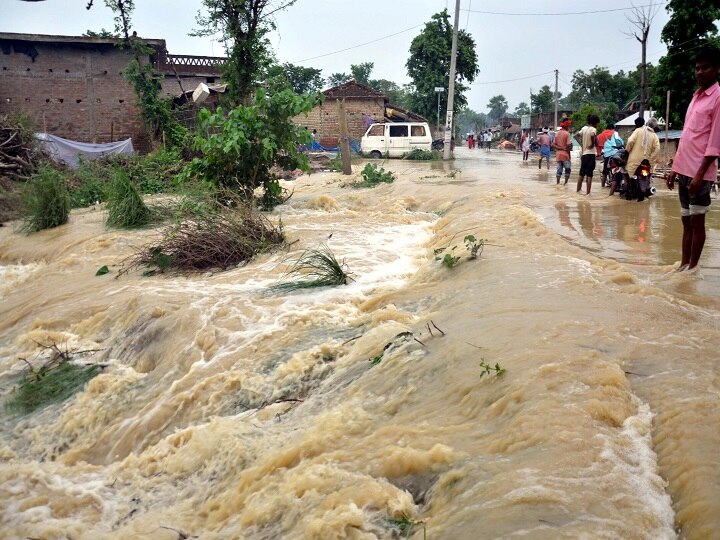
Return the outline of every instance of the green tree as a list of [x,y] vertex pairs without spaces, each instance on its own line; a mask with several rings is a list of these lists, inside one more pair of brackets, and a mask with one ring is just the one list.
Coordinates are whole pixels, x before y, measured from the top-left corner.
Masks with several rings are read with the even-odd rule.
[[508,103],[506,98],[502,95],[496,95],[489,100],[487,107],[489,111],[487,115],[492,122],[497,122],[507,111],[508,107]]
[[[414,90],[411,101],[413,110],[427,118],[434,118],[436,114],[437,98],[434,87],[448,87],[451,49],[452,43],[452,26],[446,9],[431,18],[419,35],[414,38],[410,47],[410,56],[406,64],[408,74]],[[468,103],[464,94],[479,73],[474,39],[462,29],[458,34],[456,68],[456,77],[454,101],[454,109],[460,111]],[[444,119],[447,109],[447,93],[442,93],[441,98],[441,114]]]
[[696,86],[694,75],[694,55],[699,48],[707,44],[719,45],[716,21],[720,19],[720,3],[716,0],[670,0],[665,8],[671,16],[661,33],[661,39],[668,47],[668,54],[661,58],[655,75],[651,80],[652,93],[657,97],[651,98],[651,102],[658,110],[663,108],[667,89],[672,91],[671,102],[672,109],[669,121],[674,126],[681,126],[686,110]]
[[479,113],[469,108],[463,108],[458,114],[455,122],[456,128],[458,133],[466,133],[487,128],[490,124],[487,115],[484,113]]
[[390,103],[405,108],[411,108],[411,99],[410,92],[407,87],[401,87],[394,82],[386,79],[372,79],[368,81],[368,85],[372,88],[381,92],[387,96]]
[[573,130],[578,131],[587,124],[587,117],[591,114],[597,115],[600,119],[600,123],[598,127],[598,132],[604,129],[607,124],[616,122],[618,110],[616,104],[609,104],[605,108],[595,103],[586,103],[578,110],[572,114],[571,118]]
[[[536,94],[531,94],[531,101],[532,113],[545,112],[549,112],[554,110],[554,96],[553,92],[548,85],[544,85]],[[561,96],[558,93],[558,98]]]
[[520,102],[516,108],[514,112],[514,115],[518,117],[530,114],[530,109],[529,105],[525,102]]
[[289,63],[274,64],[268,68],[266,76],[266,86],[270,89],[276,88],[280,89],[290,87],[296,94],[305,94],[320,91],[323,87],[325,81],[322,77],[322,71],[318,69],[300,66]]
[[351,65],[350,68],[351,74],[353,79],[358,83],[366,85],[370,84],[369,83],[369,78],[374,66],[374,62],[366,62],[361,64]]
[[307,114],[321,99],[321,94],[296,95],[289,88],[269,96],[259,88],[251,105],[235,107],[226,114],[221,108],[214,113],[202,108],[199,114],[200,125],[193,143],[194,150],[202,154],[185,167],[178,177],[181,182],[193,179],[210,183],[220,188],[230,188],[250,198],[257,187],[263,188],[262,207],[271,208],[282,200],[282,191],[273,170],[274,165],[286,170],[300,169],[309,172],[308,156],[299,150],[300,144],[308,144],[312,141],[308,130],[295,124],[293,118],[303,113]]
[[202,0],[206,13],[199,12],[196,18],[199,28],[191,35],[200,36],[213,36],[219,33],[223,42],[228,60],[223,67],[223,80],[228,84],[227,97],[232,103],[245,103],[249,102],[260,77],[272,63],[271,47],[266,35],[274,29],[273,14],[294,4],[297,0],[284,0],[280,3],[272,0]]
[[350,81],[353,79],[352,75],[343,72],[341,73],[334,73],[329,76],[327,80],[328,86],[332,87],[340,85]]

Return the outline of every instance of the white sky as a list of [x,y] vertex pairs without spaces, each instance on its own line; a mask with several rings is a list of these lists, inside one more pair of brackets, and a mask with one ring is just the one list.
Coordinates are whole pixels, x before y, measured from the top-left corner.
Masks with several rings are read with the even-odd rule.
[[[633,69],[640,61],[640,43],[622,33],[632,28],[623,11],[576,15],[555,15],[563,13],[628,8],[631,4],[627,0],[461,0],[460,27],[470,32],[476,41],[480,73],[468,94],[469,107],[483,113],[491,96],[502,94],[508,99],[511,112],[520,101],[528,102],[530,90],[537,91],[543,84],[554,85],[554,68],[559,70],[559,90],[565,96],[571,89],[571,74],[578,69],[588,70],[597,65],[608,67],[611,72]],[[410,43],[433,14],[448,6],[452,16],[455,0],[300,0],[276,17],[277,31],[270,37],[278,60],[322,69],[325,77],[334,72],[349,72],[349,65],[370,61],[376,65],[371,77],[389,79],[401,84],[409,82],[405,69]],[[89,29],[113,28],[112,12],[99,0],[90,11],[85,9],[88,0],[48,0],[41,2],[26,2],[18,0],[0,0],[0,32],[79,35]],[[223,46],[209,38],[188,37],[188,33],[195,28],[195,16],[202,4],[201,0],[135,0],[134,27],[141,37],[165,39],[170,53],[223,56]],[[648,61],[655,63],[667,51],[659,35],[668,18],[664,0],[635,0],[636,5],[659,4],[648,41]],[[537,13],[554,14],[514,16],[476,12]],[[350,47],[355,48],[335,54],[328,54]],[[355,46],[378,39],[369,45]]]

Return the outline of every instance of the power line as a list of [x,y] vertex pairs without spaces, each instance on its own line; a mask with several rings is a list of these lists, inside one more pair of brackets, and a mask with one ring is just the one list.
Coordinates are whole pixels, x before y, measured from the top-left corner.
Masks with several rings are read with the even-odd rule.
[[479,82],[471,83],[472,86],[479,85],[499,84],[500,83],[512,82],[529,79],[534,78],[552,73],[554,73],[554,69],[549,71],[537,74],[511,79],[497,81]]
[[350,50],[368,45],[382,40],[387,39],[418,28],[425,25],[423,23],[397,32],[392,34],[387,35],[376,39],[352,46],[342,49],[320,55],[295,61],[295,63],[300,63],[325,57],[333,55]]
[[545,13],[538,13],[540,12],[531,13],[527,12],[523,13],[499,12],[467,9],[462,11],[490,15],[515,16],[558,16],[577,15],[594,14],[614,12],[625,11],[631,10],[637,8],[641,8],[659,6],[663,6],[666,4],[664,3],[654,3],[636,6],[621,8],[575,12]]

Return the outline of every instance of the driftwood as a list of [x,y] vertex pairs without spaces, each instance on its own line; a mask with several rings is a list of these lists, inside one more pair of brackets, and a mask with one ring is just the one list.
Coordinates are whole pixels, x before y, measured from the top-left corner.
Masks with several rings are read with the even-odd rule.
[[4,176],[14,180],[27,180],[40,153],[32,131],[21,119],[5,115],[0,115],[0,176]]

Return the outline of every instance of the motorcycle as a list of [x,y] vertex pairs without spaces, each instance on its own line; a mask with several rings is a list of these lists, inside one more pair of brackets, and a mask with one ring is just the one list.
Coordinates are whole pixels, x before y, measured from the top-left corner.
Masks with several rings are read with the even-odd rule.
[[432,141],[431,148],[434,150],[442,151],[444,148],[444,139],[435,139],[437,140]]
[[628,200],[636,200],[640,202],[656,193],[656,189],[652,184],[651,164],[648,160],[644,159],[634,172],[633,176],[628,176],[619,187],[618,192]]

